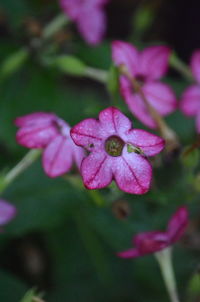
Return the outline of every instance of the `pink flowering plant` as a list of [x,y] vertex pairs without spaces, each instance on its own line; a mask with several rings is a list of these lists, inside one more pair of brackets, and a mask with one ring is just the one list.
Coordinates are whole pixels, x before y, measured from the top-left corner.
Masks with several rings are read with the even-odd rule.
[[182,111],[186,116],[195,118],[196,130],[199,134],[200,132],[200,50],[196,50],[193,54],[191,58],[190,66],[195,82],[194,84],[187,87],[185,91],[183,93],[181,99],[180,107]]
[[43,149],[42,159],[42,163],[45,173],[50,177],[56,177],[68,172],[72,167],[73,163],[76,163],[78,169],[84,156],[84,150],[76,146],[73,142],[70,136],[70,128],[68,124],[54,114],[42,112],[38,112],[19,117],[15,121],[15,123],[19,128],[16,135],[17,142],[21,145],[28,148],[33,149]]
[[188,224],[188,211],[186,207],[182,206],[176,212],[169,221],[166,232],[156,231],[151,231],[137,234],[133,239],[134,246],[136,247],[128,250],[118,253],[118,256],[122,258],[134,258],[143,256],[149,254],[155,253],[167,248],[172,245],[181,238]]
[[99,44],[102,40],[106,30],[106,16],[104,10],[105,6],[109,0],[89,0],[85,1],[79,0],[60,0],[60,5],[63,11],[67,16],[71,18],[71,20],[75,22],[80,33],[86,41],[88,43],[92,45]]
[[113,179],[115,180],[119,189],[132,194],[144,194],[149,190],[152,177],[152,168],[147,158],[147,157],[157,155],[164,147],[164,140],[161,138],[155,135],[140,129],[132,129],[130,120],[116,108],[110,107],[100,112],[99,116],[99,120],[91,119],[87,119],[74,126],[71,131],[72,138],[78,146],[82,146],[90,152],[89,156],[82,161],[81,168],[82,178],[87,189],[99,189],[105,187],[110,184]]
[[[191,49],[192,57],[185,60],[187,56],[187,39],[199,36],[193,31],[181,29],[176,41],[181,43],[178,48],[173,37],[167,38],[170,32],[163,34],[163,30],[173,25],[176,31],[181,23],[178,17],[179,11],[172,9],[175,1],[166,1],[165,6],[160,2],[161,9],[151,1],[90,0],[22,1],[2,1],[0,21],[0,27],[2,35],[0,57],[0,84],[1,88],[0,117],[0,194],[0,302],[77,302],[81,301],[110,302],[116,301],[163,302],[197,302],[200,298],[199,267],[200,205],[200,54],[199,45]],[[176,18],[175,26],[170,15],[165,24],[163,12],[173,11]],[[151,255],[155,256],[161,271],[160,275]],[[182,0],[181,5],[191,8],[192,4],[186,4]]]
[[[115,64],[120,68],[125,69],[125,73],[120,78],[120,91],[131,112],[143,123],[150,128],[155,128],[157,127],[156,123],[149,110],[138,88],[138,84],[142,93],[148,101],[149,103],[160,115],[164,116],[173,112],[177,106],[176,98],[175,94],[170,86],[161,82],[161,78],[166,74],[168,67],[170,54],[171,52],[170,48],[165,46],[153,46],[145,48],[143,51],[139,51],[134,45],[121,41],[114,41],[112,44],[112,57]],[[135,82],[135,84],[131,80],[132,78]]]

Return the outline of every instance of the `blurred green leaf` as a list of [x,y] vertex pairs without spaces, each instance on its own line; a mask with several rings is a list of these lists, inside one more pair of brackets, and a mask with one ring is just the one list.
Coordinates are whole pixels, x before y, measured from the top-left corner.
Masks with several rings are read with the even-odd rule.
[[72,56],[63,55],[58,57],[53,60],[53,65],[63,72],[76,76],[84,76],[86,66],[82,61],[77,58],[73,56]]

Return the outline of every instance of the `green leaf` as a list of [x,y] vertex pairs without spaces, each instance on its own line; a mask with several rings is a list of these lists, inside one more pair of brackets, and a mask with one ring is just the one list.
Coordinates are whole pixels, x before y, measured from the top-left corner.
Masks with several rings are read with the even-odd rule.
[[82,61],[77,58],[73,56],[65,55],[63,55],[58,57],[53,60],[53,65],[57,67],[61,71],[71,75],[78,76],[84,76],[86,66]]

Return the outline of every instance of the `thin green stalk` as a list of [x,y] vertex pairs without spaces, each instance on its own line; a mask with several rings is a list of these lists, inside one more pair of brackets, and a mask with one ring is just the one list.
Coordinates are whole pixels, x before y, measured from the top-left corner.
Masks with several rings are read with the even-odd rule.
[[172,53],[172,55],[170,57],[170,62],[169,60],[171,67],[172,67],[180,73],[187,81],[191,82],[195,81],[194,80],[193,76],[188,66],[174,53]]
[[3,180],[3,185],[1,189],[1,192],[12,182],[29,167],[40,155],[41,154],[41,150],[30,150],[25,156],[18,164],[7,173]]
[[57,16],[51,21],[51,22],[46,25],[43,31],[42,35],[42,39],[45,40],[49,39],[50,38],[54,35],[70,21],[70,20],[65,14],[61,14]]
[[98,81],[104,84],[108,83],[107,82],[108,76],[108,72],[103,70],[98,69],[90,67],[87,67],[85,70],[85,76],[89,77],[90,78]]
[[176,284],[172,262],[171,252],[171,248],[167,248],[159,252],[155,253],[155,257],[160,267],[164,282],[169,295],[170,299],[171,302],[179,302],[179,301]]

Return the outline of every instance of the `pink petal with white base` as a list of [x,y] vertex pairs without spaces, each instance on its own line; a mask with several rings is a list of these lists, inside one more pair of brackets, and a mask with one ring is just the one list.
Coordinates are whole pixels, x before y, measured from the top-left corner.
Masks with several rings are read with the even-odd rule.
[[142,89],[149,104],[153,106],[162,116],[166,115],[172,112],[176,109],[177,105],[176,97],[173,91],[168,85],[161,83],[157,82],[151,83],[152,82],[147,82],[143,87]]
[[103,138],[99,132],[99,123],[97,120],[90,118],[91,119],[86,119],[82,121],[73,127],[72,128],[70,132],[72,138],[77,145],[85,148],[90,151],[97,148],[98,150],[102,144],[102,140]]
[[126,142],[138,147],[143,151],[146,156],[151,156],[155,155],[159,153],[163,150],[165,144],[164,140],[156,135],[150,133],[146,131],[139,129],[132,129],[134,130],[130,130],[127,134],[127,138]]
[[110,184],[112,180],[112,159],[104,152],[92,152],[91,154],[82,161],[81,167],[81,171],[85,187],[89,189],[98,189],[103,188]]
[[49,177],[56,177],[68,172],[72,165],[72,149],[70,140],[65,138],[64,136],[59,135],[51,141],[49,145],[46,148],[43,153],[42,161],[43,163],[43,167],[46,173]]
[[192,72],[197,82],[200,83],[200,50],[198,50],[194,52],[191,59],[191,66]]
[[140,68],[139,73],[143,75],[147,76],[148,80],[155,80],[161,78],[167,71],[169,58],[171,51],[168,47],[164,46],[153,46],[145,49],[141,52],[140,57]]
[[167,247],[170,243],[169,244],[169,239],[166,233],[165,232],[155,231],[151,231],[149,232],[140,233],[134,237],[134,243],[139,251],[141,256],[151,253],[154,253],[163,249]]
[[77,23],[79,31],[87,42],[92,45],[96,45],[100,43],[102,39],[105,32],[106,26],[106,18],[104,12],[100,9],[94,8],[90,8],[83,12],[79,18]]
[[125,147],[122,156],[117,158],[117,160],[116,164],[113,164],[113,171],[114,177],[119,188],[124,191],[128,193],[135,194],[143,194],[147,192],[149,190],[151,181],[152,174],[152,170],[151,166],[147,160],[143,157],[133,152],[134,153],[127,153],[126,149]]
[[167,232],[171,244],[177,241],[178,241],[185,231],[186,228],[188,224],[188,211],[186,207],[185,206],[181,206],[171,218],[168,224]]
[[131,123],[129,119],[116,108],[114,107],[110,107],[100,112],[99,117],[99,119],[101,127],[101,136],[106,138],[107,137],[111,135],[116,134],[120,135],[123,139],[124,135],[124,133],[128,131],[131,127]]
[[112,58],[115,64],[115,65],[119,66],[121,65],[125,65],[131,75],[134,75],[138,73],[140,67],[139,66],[139,54],[136,48],[132,45],[126,42],[119,41],[116,41],[112,42]]
[[180,107],[183,113],[188,116],[193,116],[197,114],[197,113],[200,109],[200,86],[196,85],[192,85],[185,90],[182,97]]
[[0,225],[2,225],[6,224],[12,220],[16,215],[16,210],[15,206],[14,206],[6,201],[1,199],[0,200]]

